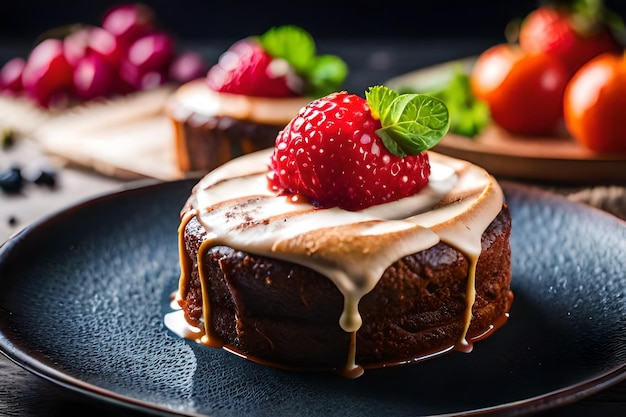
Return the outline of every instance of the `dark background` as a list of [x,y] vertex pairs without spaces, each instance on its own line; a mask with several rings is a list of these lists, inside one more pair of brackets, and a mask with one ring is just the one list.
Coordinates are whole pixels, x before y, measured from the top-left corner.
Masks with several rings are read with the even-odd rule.
[[[202,0],[145,0],[146,4],[152,6],[164,26],[172,29],[183,38],[231,37],[259,33],[274,25],[286,23],[297,24],[312,32],[316,37],[335,36],[359,37],[364,36],[455,36],[461,34],[500,35],[509,19],[525,14],[537,4],[536,0],[489,1],[485,0],[462,1],[435,0],[402,2],[386,1],[361,1],[356,5],[351,1],[309,0],[305,2],[294,0],[247,1],[225,0],[220,1]],[[71,0],[66,1],[13,0],[4,2],[0,8],[0,30],[2,34],[23,37],[34,36],[53,26],[77,22],[98,23],[103,12],[113,5],[125,2],[98,0],[87,1]]]
[[[182,49],[191,49],[200,52],[209,64],[216,62],[220,54],[235,41],[249,35],[260,35],[272,26],[283,24],[296,24],[309,31],[316,39],[319,53],[339,54],[349,64],[350,73],[344,88],[353,92],[359,92],[370,86],[416,69],[455,59],[479,54],[491,45],[505,41],[505,27],[511,20],[520,19],[541,4],[541,0],[483,0],[461,1],[442,0],[376,1],[311,0],[305,1],[287,0],[254,1],[240,0],[144,0],[154,10],[162,28],[174,35]],[[26,56],[40,35],[51,28],[75,23],[100,24],[102,16],[111,6],[129,1],[94,0],[88,1],[71,0],[63,1],[47,0],[0,0],[0,65],[15,56]],[[605,0],[605,4],[624,19],[626,15],[626,0]]]
[[[539,0],[484,0],[462,1],[437,0],[400,2],[379,0],[373,1],[309,0],[305,2],[294,0],[247,1],[225,0],[219,1],[203,0],[145,0],[146,4],[152,6],[163,25],[184,39],[198,39],[219,37],[232,38],[261,33],[273,25],[288,23],[299,25],[310,31],[316,37],[435,37],[474,36],[503,37],[504,28],[507,22],[517,17],[522,17],[539,4]],[[125,2],[98,0],[85,1],[3,0],[0,9],[0,39],[9,37],[32,38],[50,27],[78,22],[97,24],[105,10],[113,5]],[[606,0],[607,6],[624,16],[626,4],[623,0]]]

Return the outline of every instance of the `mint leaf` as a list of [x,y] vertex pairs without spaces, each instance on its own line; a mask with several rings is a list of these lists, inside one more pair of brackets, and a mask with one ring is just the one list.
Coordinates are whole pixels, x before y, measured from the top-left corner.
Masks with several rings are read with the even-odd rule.
[[416,155],[435,146],[448,131],[450,123],[448,108],[444,102],[437,98],[422,94],[401,94],[396,91],[384,86],[373,86],[366,91],[366,100],[370,106],[372,117],[380,119],[382,128],[376,131],[384,144],[391,153],[400,157],[411,155]]
[[317,97],[321,97],[339,90],[348,73],[348,68],[345,62],[337,56],[333,55],[323,55],[317,57],[313,63],[308,69],[307,74],[307,79],[309,95]]
[[366,92],[366,99],[370,106],[370,110],[373,117],[382,121],[383,117],[381,111],[386,113],[391,106],[391,103],[401,94],[394,90],[380,85],[369,88]]
[[305,95],[313,98],[317,98],[339,90],[348,74],[347,64],[339,57],[334,55],[317,55],[316,44],[309,32],[297,26],[291,25],[284,25],[271,28],[258,38],[262,46],[270,56],[286,60],[305,83]]
[[315,58],[316,52],[316,47],[312,36],[306,31],[296,26],[290,25],[284,25],[271,28],[260,37],[260,42],[267,53],[276,58],[280,58],[284,59],[299,73],[305,70]]

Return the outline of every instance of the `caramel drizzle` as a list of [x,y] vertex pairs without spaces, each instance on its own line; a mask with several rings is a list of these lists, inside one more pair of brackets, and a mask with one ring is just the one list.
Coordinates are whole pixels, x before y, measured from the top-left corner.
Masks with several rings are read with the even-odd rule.
[[[452,189],[439,199],[441,206],[417,214],[400,221],[386,220],[382,222],[386,227],[399,224],[398,228],[381,234],[389,239],[382,242],[395,248],[382,259],[375,257],[376,261],[365,267],[361,265],[354,268],[365,272],[365,276],[347,275],[339,265],[361,263],[363,254],[354,252],[338,253],[333,249],[324,253],[324,248],[335,248],[332,243],[324,240],[329,231],[345,228],[353,231],[359,228],[374,230],[380,225],[372,219],[344,225],[336,217],[346,213],[340,210],[294,210],[292,203],[280,203],[288,208],[285,213],[260,221],[263,213],[246,212],[241,216],[250,219],[250,213],[260,215],[256,222],[248,224],[235,218],[233,227],[216,232],[210,222],[203,220],[203,214],[216,212],[220,216],[219,207],[228,207],[232,216],[234,207],[241,208],[241,200],[246,193],[234,186],[234,195],[226,197],[218,191],[221,201],[214,201],[203,195],[231,180],[241,179],[254,173],[254,158],[267,151],[261,151],[228,164],[208,175],[196,187],[190,198],[192,208],[183,215],[179,229],[179,250],[181,265],[178,297],[184,296],[190,277],[191,261],[185,252],[183,234],[186,225],[194,215],[210,235],[200,246],[197,257],[203,300],[204,334],[200,342],[213,347],[223,347],[223,343],[211,327],[211,307],[209,301],[209,290],[201,266],[206,253],[213,247],[222,244],[241,250],[300,263],[325,275],[336,284],[344,296],[344,310],[339,325],[351,335],[343,374],[357,376],[362,373],[362,369],[356,362],[356,333],[361,324],[358,306],[360,298],[373,289],[387,267],[402,256],[432,247],[441,239],[468,257],[469,265],[463,330],[454,349],[471,352],[472,346],[466,339],[472,318],[472,310],[475,299],[475,275],[478,258],[481,252],[481,235],[501,209],[503,201],[502,191],[494,180],[483,170],[463,161],[432,154],[437,160],[453,167],[460,177]],[[325,211],[333,212],[323,220],[334,218],[339,224],[325,228],[314,227],[299,234],[276,238],[272,232],[275,223],[303,219],[307,216],[318,216]],[[245,236],[240,240],[228,238],[226,231],[248,232],[261,226],[269,237],[250,243]],[[255,197],[260,201],[276,199],[273,195]],[[373,252],[367,241],[361,249]],[[417,247],[415,235],[422,236]],[[484,183],[476,189],[475,180],[479,184]],[[365,240],[372,235],[365,234]],[[202,212],[197,205],[204,207]]]

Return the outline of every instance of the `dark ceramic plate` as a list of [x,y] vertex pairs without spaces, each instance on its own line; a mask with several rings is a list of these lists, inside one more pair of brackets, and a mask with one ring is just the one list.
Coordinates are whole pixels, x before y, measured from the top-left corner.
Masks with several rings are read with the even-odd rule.
[[163,315],[169,311],[169,295],[176,289],[178,276],[177,243],[178,213],[193,184],[193,180],[145,185],[105,196],[75,206],[24,230],[0,248],[0,348],[10,359],[36,374],[64,386],[107,401],[158,414],[225,416],[352,416],[476,414],[495,412],[525,413],[555,407],[596,392],[626,378],[626,224],[617,218],[558,197],[513,184],[504,184],[514,223],[512,239],[513,287],[516,296],[508,323],[491,337],[476,344],[471,354],[455,353],[414,365],[368,371],[360,379],[352,380],[328,374],[295,373],[266,368],[220,350],[210,349],[178,338],[163,325]]

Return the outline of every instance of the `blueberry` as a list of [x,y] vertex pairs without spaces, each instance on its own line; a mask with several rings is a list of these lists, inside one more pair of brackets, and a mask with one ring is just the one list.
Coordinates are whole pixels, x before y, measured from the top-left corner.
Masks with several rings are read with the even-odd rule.
[[33,180],[36,185],[47,186],[53,189],[56,185],[56,172],[50,170],[42,169],[38,174]]
[[21,169],[18,167],[13,167],[0,173],[0,187],[4,192],[11,193],[17,193],[21,191],[24,184],[24,180],[22,176]]

